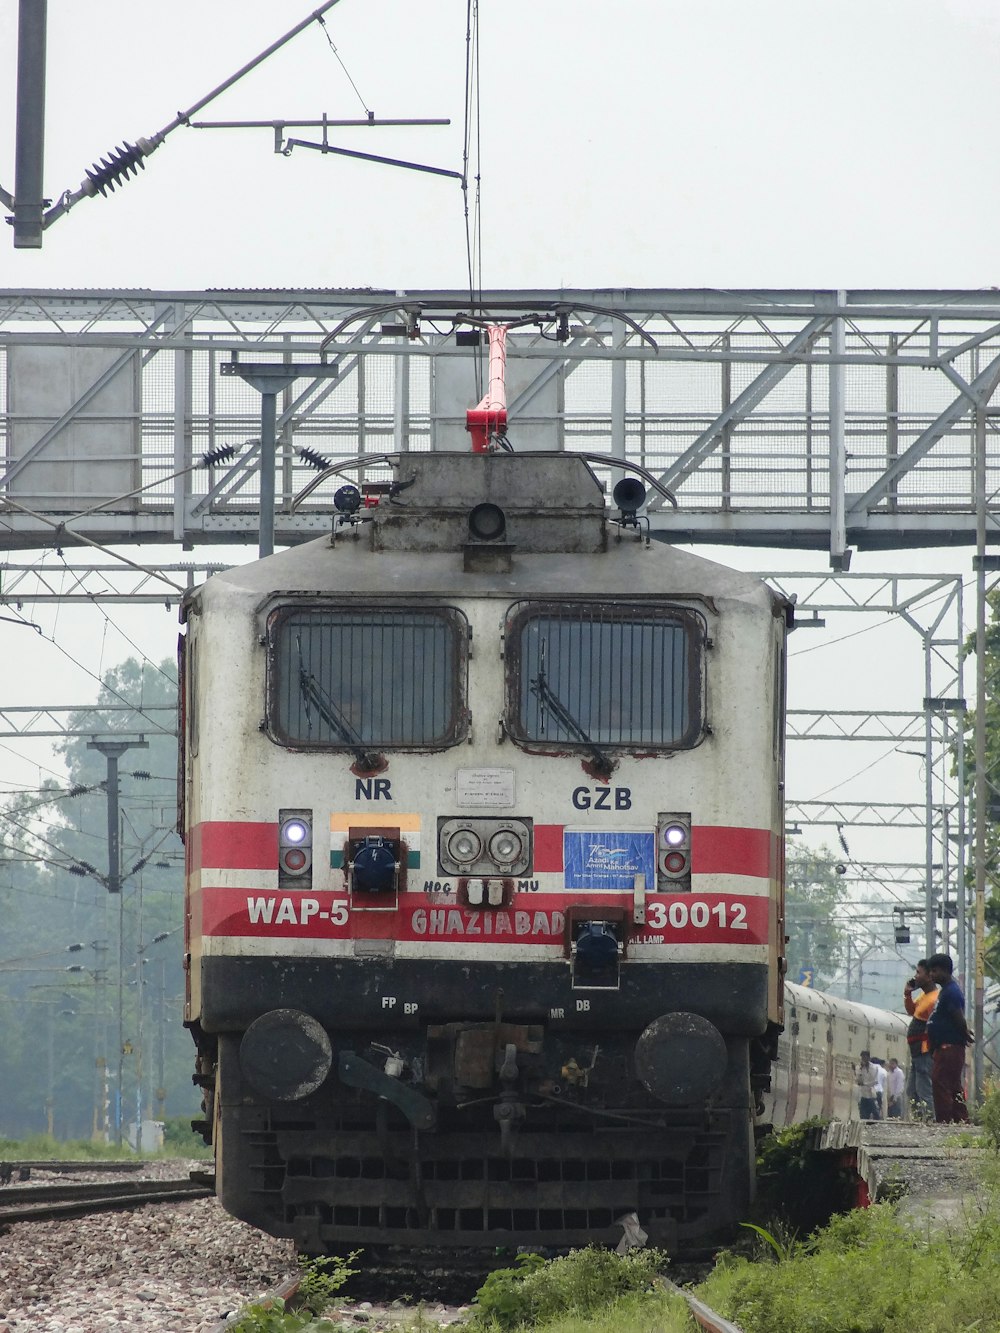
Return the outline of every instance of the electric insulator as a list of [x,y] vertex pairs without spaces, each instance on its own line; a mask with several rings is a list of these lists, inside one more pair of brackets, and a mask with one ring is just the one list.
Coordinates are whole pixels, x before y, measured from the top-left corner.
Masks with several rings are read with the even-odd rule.
[[310,448],[306,447],[298,450],[299,456],[303,461],[318,471],[323,471],[332,466],[331,462],[318,452]]
[[230,461],[235,458],[238,449],[233,445],[223,445],[203,454],[200,462],[201,466],[210,467],[222,462]]
[[100,165],[95,163],[92,170],[88,170],[86,174],[93,191],[105,196],[109,189],[113,192],[116,184],[122,185],[129,175],[136,175],[139,168],[145,169],[143,146],[126,143],[111,150],[106,157],[102,157]]

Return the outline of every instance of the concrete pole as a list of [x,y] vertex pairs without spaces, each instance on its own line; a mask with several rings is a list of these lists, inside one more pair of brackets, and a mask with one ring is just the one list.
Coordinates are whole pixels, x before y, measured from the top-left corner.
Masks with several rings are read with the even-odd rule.
[[89,741],[86,746],[105,755],[107,767],[106,791],[108,817],[107,828],[109,869],[106,882],[109,893],[117,894],[119,899],[118,942],[119,957],[117,1007],[118,1031],[118,1054],[117,1107],[115,1117],[115,1145],[121,1148],[123,1140],[124,1093],[123,1081],[124,1073],[124,900],[121,891],[121,868],[119,818],[119,789],[118,758],[132,748],[148,748],[148,742],[140,739],[132,741]]

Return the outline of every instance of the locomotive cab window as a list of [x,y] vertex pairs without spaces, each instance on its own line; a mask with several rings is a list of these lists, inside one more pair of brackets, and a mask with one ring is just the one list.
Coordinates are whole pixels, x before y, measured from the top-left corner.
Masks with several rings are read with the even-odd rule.
[[460,742],[466,734],[468,717],[465,699],[468,624],[459,611],[449,608],[318,606],[279,607],[268,620],[268,730],[274,740],[283,745],[331,750],[440,749]]
[[647,603],[574,604],[521,603],[512,609],[505,627],[508,663],[507,729],[515,741],[529,748],[591,748],[603,746],[637,749],[680,749],[693,747],[700,740],[703,726],[703,645],[706,631],[700,616],[686,609]]

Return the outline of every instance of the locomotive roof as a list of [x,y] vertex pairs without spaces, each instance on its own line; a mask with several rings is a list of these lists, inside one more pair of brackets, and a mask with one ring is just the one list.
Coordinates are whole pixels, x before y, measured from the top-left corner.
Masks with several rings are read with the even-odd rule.
[[755,576],[655,541],[648,548],[630,533],[618,544],[612,534],[607,551],[591,553],[513,553],[511,570],[506,573],[473,573],[464,571],[462,552],[371,551],[363,537],[323,537],[275,555],[215,574],[201,590],[220,595],[237,590],[260,598],[279,592],[370,593],[385,596],[429,595],[515,598],[521,596],[694,597],[705,599],[751,601],[765,606],[775,595]]
[[[647,546],[636,527],[620,527],[614,520],[619,510],[608,509],[603,487],[583,458],[569,454],[482,455],[435,452],[398,455],[393,495],[364,515],[367,521],[338,527],[333,534],[215,576],[207,586],[211,598],[237,588],[259,600],[270,594],[315,592],[410,596],[478,597],[571,596],[691,598],[746,601],[762,606],[777,606],[780,599],[755,577],[656,541]],[[477,507],[502,511],[504,531],[499,543],[474,541],[470,517]],[[497,561],[469,558],[497,551]]]

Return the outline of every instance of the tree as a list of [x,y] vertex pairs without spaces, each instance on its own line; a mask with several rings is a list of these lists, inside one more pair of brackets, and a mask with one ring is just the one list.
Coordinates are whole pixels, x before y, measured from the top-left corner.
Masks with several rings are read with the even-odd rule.
[[[992,980],[1000,980],[1000,588],[987,594],[987,617],[985,647],[986,719],[986,892],[985,912],[986,930],[984,966],[986,973]],[[976,711],[972,708],[965,714],[964,727],[966,794],[971,814],[970,828],[975,829],[975,733]],[[967,865],[966,878],[970,902],[974,902],[975,884],[975,858],[970,854]],[[964,648],[965,656],[975,658],[976,641],[973,633],[967,637]],[[952,769],[953,777],[957,772],[956,764]]]
[[788,851],[786,861],[786,918],[788,979],[796,983],[801,976],[811,974],[811,984],[821,989],[832,981],[846,955],[847,933],[834,914],[845,898],[844,880],[837,874],[835,854],[825,847],[815,851],[802,847],[791,846]]
[[[59,747],[68,769],[68,780],[15,798],[0,810],[0,959],[26,959],[23,965],[0,971],[0,1021],[0,1058],[5,1094],[0,1115],[0,1135],[25,1134],[45,1129],[45,1103],[52,1094],[56,1135],[86,1138],[102,1105],[105,1069],[112,1085],[117,1074],[119,963],[122,995],[124,1121],[134,1120],[141,1099],[141,1116],[195,1114],[198,1100],[190,1082],[193,1046],[182,1026],[183,852],[175,830],[176,736],[154,734],[154,726],[172,726],[176,701],[176,668],[169,660],[158,665],[129,659],[107,673],[94,706],[71,717],[74,732]],[[119,761],[122,898],[108,894],[106,759],[86,744],[90,738],[142,733],[149,748],[128,750]],[[166,1106],[156,1094],[160,1085],[166,1089]],[[144,712],[157,704],[165,711]]]

